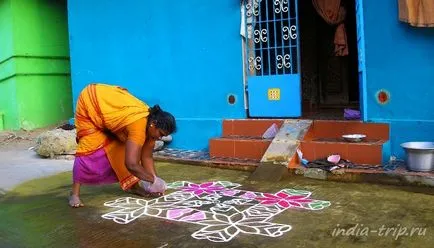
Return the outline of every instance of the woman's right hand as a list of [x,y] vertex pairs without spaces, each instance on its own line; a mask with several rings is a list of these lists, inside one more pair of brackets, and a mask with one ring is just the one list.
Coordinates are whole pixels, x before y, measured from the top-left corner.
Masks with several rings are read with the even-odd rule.
[[154,183],[151,183],[147,181],[142,181],[141,180],[139,185],[146,191],[150,193],[162,193],[162,194],[166,191],[167,187],[167,185],[164,180],[156,176],[154,176]]
[[150,191],[152,193],[164,193],[166,191],[167,187],[167,186],[166,182],[162,179],[156,176],[154,178],[154,182],[155,183],[151,184]]

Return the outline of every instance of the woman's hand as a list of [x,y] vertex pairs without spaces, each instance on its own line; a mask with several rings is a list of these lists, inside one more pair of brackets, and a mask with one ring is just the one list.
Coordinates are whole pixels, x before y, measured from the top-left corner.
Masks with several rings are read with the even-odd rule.
[[164,180],[156,176],[154,178],[154,183],[151,183],[147,181],[140,181],[139,184],[144,190],[150,193],[159,193],[164,194],[167,188],[167,185]]

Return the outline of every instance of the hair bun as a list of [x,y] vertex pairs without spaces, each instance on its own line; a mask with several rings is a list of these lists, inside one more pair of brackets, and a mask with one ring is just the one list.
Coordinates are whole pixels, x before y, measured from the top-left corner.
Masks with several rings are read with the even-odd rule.
[[159,105],[157,104],[158,105],[154,105],[154,106],[150,108],[150,113],[153,113],[151,114],[156,113],[157,113],[161,111],[162,111]]

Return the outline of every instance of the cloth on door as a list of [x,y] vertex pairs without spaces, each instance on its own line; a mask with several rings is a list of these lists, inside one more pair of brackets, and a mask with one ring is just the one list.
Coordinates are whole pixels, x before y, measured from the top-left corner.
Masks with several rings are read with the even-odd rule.
[[346,11],[345,7],[341,5],[341,0],[312,0],[313,5],[319,15],[330,25],[337,25],[334,39],[335,49],[335,56],[347,56],[349,52],[348,47],[347,37],[345,28],[344,21],[346,17]]
[[399,12],[399,20],[407,23],[412,26],[417,27],[434,27],[434,0],[398,0]]

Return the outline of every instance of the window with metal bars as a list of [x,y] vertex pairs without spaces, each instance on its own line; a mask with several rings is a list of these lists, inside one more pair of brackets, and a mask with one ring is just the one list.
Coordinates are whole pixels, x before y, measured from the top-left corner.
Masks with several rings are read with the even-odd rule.
[[298,74],[298,64],[297,33],[298,25],[297,21],[296,0],[243,0],[246,40],[246,55],[249,76],[262,76],[290,74]]

